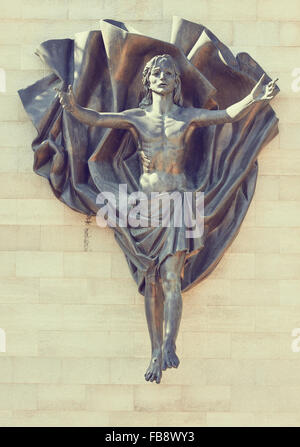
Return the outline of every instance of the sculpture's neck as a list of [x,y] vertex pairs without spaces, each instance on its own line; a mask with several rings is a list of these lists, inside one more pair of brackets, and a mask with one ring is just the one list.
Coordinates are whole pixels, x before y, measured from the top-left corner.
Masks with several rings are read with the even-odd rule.
[[170,112],[174,104],[173,97],[173,92],[170,93],[166,95],[161,95],[157,93],[152,91],[152,100],[151,111],[158,114],[166,114]]

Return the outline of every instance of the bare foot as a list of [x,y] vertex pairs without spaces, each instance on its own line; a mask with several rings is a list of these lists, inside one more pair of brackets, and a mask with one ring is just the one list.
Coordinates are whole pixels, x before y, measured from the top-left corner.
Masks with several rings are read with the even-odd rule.
[[145,380],[148,381],[152,382],[156,381],[157,384],[159,384],[161,380],[162,374],[162,370],[161,366],[162,362],[162,356],[160,355],[153,355],[150,362],[148,369],[146,371],[145,376]]
[[168,368],[176,368],[178,367],[180,362],[178,357],[176,354],[176,347],[173,345],[168,344],[164,346],[163,353],[163,357],[162,370],[166,370]]

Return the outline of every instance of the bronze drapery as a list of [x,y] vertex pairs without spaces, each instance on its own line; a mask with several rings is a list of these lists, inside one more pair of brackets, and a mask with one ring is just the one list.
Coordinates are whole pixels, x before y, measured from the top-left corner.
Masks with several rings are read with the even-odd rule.
[[[37,174],[47,178],[56,197],[73,209],[84,214],[93,215],[97,213],[96,198],[99,192],[110,191],[117,194],[119,183],[127,184],[129,193],[138,190],[140,167],[134,141],[128,131],[85,126],[62,109],[55,92],[54,87],[65,89],[71,83],[79,105],[102,112],[109,111],[115,112],[137,107],[143,94],[142,71],[146,63],[156,54],[170,54],[174,59],[181,73],[182,91],[185,106],[223,109],[240,100],[249,93],[264,71],[247,53],[241,53],[236,56],[205,27],[179,18],[174,18],[171,43],[165,42],[139,34],[122,23],[109,20],[101,20],[101,30],[79,33],[72,39],[49,40],[43,43],[36,52],[54,73],[19,91],[22,102],[38,133],[32,144],[34,152],[34,169]],[[185,169],[191,191],[203,191],[205,195],[205,235],[203,248],[185,261],[181,290],[186,290],[207,276],[216,266],[226,249],[234,239],[246,214],[254,193],[258,170],[257,159],[259,152],[278,132],[277,119],[269,103],[257,104],[248,115],[238,122],[203,128],[196,130],[186,151],[187,155]],[[144,293],[145,273],[153,261],[156,247],[150,245],[147,253],[140,250],[130,229],[117,227],[113,231],[125,255],[132,274],[138,285],[140,292]],[[168,232],[162,232],[161,237],[167,237]],[[266,82],[271,80],[266,75]]]

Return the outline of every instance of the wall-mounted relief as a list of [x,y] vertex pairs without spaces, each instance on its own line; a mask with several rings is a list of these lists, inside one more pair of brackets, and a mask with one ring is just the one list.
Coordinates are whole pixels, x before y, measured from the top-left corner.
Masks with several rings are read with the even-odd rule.
[[80,33],[73,39],[50,40],[43,43],[36,52],[54,73],[19,92],[22,102],[38,133],[33,142],[35,172],[47,178],[56,197],[74,210],[87,215],[105,216],[127,260],[129,268],[141,294],[145,295],[145,307],[152,349],[151,361],[145,375],[147,381],[161,382],[162,370],[180,365],[176,350],[176,339],[181,318],[182,302],[181,292],[197,284],[213,270],[237,234],[253,197],[258,171],[257,158],[260,151],[278,132],[277,119],[269,103],[279,89],[258,64],[245,52],[236,56],[204,26],[174,17],[171,44],[141,34],[121,23],[108,20],[101,21],[101,30]]

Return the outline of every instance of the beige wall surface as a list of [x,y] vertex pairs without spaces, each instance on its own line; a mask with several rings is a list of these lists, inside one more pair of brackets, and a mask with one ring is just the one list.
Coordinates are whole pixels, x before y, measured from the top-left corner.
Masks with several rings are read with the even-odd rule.
[[[133,426],[300,425],[300,355],[296,329],[300,326],[300,0],[96,0],[1,0],[0,19],[0,326],[0,351],[6,334],[6,352],[0,352],[0,426],[64,425]],[[47,73],[47,69],[33,53],[40,42],[52,38],[73,37],[76,32],[97,28],[99,18],[112,18],[125,21],[142,32],[163,39],[169,39],[172,15],[178,15],[206,25],[235,52],[247,51],[273,76],[278,76],[281,93],[273,102],[280,121],[280,133],[259,156],[259,175],[255,197],[238,236],[213,274],[206,280],[184,295],[184,308],[178,347],[182,362],[178,370],[167,370],[160,386],[144,382],[143,374],[148,362],[150,350],[142,297],[138,294],[122,254],[109,229],[102,229],[60,203],[52,194],[46,180],[33,173],[31,143],[36,133],[17,96],[17,89],[31,84]]]

